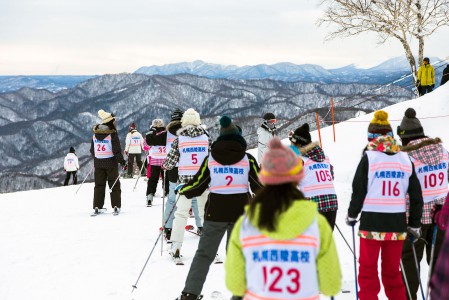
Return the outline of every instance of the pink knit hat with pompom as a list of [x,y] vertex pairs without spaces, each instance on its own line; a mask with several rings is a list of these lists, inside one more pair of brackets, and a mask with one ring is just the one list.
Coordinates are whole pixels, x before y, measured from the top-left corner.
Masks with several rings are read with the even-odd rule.
[[273,137],[268,144],[268,149],[265,153],[262,159],[261,168],[259,175],[260,182],[266,185],[279,185],[290,182],[299,182],[304,176],[302,159],[294,153],[290,148],[283,145],[278,137]]

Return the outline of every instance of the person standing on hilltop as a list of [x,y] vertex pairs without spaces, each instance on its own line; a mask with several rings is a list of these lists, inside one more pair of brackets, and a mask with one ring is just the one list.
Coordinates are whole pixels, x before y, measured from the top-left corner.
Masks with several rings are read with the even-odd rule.
[[418,79],[417,83],[419,84],[420,90],[420,96],[424,95],[424,94],[432,92],[435,85],[435,73],[434,69],[432,65],[430,65],[430,61],[428,57],[425,57],[423,61],[423,65],[420,66],[418,70]]
[[126,141],[124,154],[128,156],[128,164],[127,177],[131,179],[133,175],[134,159],[135,159],[140,172],[142,169],[142,175],[146,175],[142,167],[141,155],[144,144],[143,138],[141,134],[137,130],[136,126],[133,121],[129,127],[129,132],[126,137]]
[[268,142],[268,141],[276,135],[276,118],[274,114],[270,112],[266,113],[263,117],[264,120],[262,124],[258,129],[257,131],[258,139],[258,160],[259,164],[261,163],[263,155],[267,148]]
[[116,127],[116,121],[115,116],[100,109],[98,114],[102,120],[101,124],[95,125],[93,129],[94,133],[91,142],[90,152],[94,159],[94,179],[95,183],[93,204],[94,214],[99,214],[103,208],[105,195],[106,181],[110,188],[113,186],[110,196],[111,200],[111,205],[114,209],[114,213],[118,213],[121,208],[121,192],[118,168],[118,164],[120,163],[124,172],[127,168],[127,164],[123,157]]
[[66,156],[64,160],[64,169],[66,173],[66,178],[64,182],[64,186],[67,186],[69,182],[71,175],[73,179],[73,184],[76,185],[77,183],[77,171],[78,171],[80,167],[79,166],[78,157],[76,156],[74,147],[70,147],[69,152]]

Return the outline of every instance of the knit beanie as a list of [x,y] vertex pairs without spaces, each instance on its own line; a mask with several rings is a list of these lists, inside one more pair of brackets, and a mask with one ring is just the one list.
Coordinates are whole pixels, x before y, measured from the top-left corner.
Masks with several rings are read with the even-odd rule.
[[179,121],[181,120],[183,115],[183,111],[182,111],[178,108],[176,109],[174,109],[176,110],[172,112],[171,117],[171,121]]
[[106,112],[102,109],[101,108],[98,112],[99,117],[102,119],[102,124],[106,124],[115,119],[114,117],[115,117],[112,113],[108,113]]
[[193,109],[194,108],[188,108],[184,113],[182,117],[181,122],[182,127],[185,127],[189,125],[199,126],[201,123],[200,117],[198,112]]
[[382,110],[381,110],[374,112],[374,117],[372,121],[370,123],[368,127],[368,141],[371,141],[376,138],[383,135],[388,135],[392,137],[394,136],[392,128],[389,122],[388,121],[388,113]]
[[163,127],[164,125],[164,123],[162,119],[155,119],[152,121],[152,125],[150,126],[158,128],[160,127]]
[[412,140],[416,138],[420,138],[425,136],[423,128],[420,122],[416,117],[416,111],[412,108],[408,108],[405,112],[404,116],[399,127],[398,126],[397,132],[401,139],[406,138]]
[[221,127],[220,128],[220,136],[236,134],[237,135],[241,135],[241,134],[238,128],[232,121],[228,116],[222,116],[219,121]]
[[264,120],[267,120],[276,119],[275,115],[272,113],[265,113],[263,117]]
[[304,146],[305,146],[311,143],[311,138],[309,124],[305,123],[294,131],[293,135],[289,137],[290,141],[297,145]]
[[283,145],[278,137],[273,137],[268,143],[268,149],[263,155],[259,177],[260,182],[266,185],[279,185],[291,182],[296,183],[300,181],[304,176],[302,159],[294,153],[292,149]]
[[129,131],[131,131],[136,129],[136,126],[134,122],[133,121],[129,127]]
[[69,152],[70,153],[75,153],[75,151],[74,147],[70,147]]

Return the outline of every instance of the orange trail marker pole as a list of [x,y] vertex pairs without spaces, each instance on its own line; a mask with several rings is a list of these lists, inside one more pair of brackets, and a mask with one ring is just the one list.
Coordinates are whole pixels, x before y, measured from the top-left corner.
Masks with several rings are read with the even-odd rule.
[[316,113],[316,123],[319,136],[320,146],[322,149],[321,135],[320,131],[319,116],[317,112]]

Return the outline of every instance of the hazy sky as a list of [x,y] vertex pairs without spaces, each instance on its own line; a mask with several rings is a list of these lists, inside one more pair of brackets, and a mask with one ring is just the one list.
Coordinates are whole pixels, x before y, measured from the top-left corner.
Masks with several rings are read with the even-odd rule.
[[[325,26],[317,28],[316,23],[323,10],[319,5],[319,0],[0,0],[0,75],[34,75],[97,74],[131,72],[142,66],[159,65],[200,59],[212,63],[241,65],[268,64],[283,62],[319,64],[327,68],[338,67],[353,63],[363,67],[372,66],[392,57],[404,55],[400,44],[393,40],[379,47],[376,43],[376,36],[371,34],[326,42],[324,38],[328,30]],[[448,29],[444,28],[427,41],[425,56],[449,57]]]

